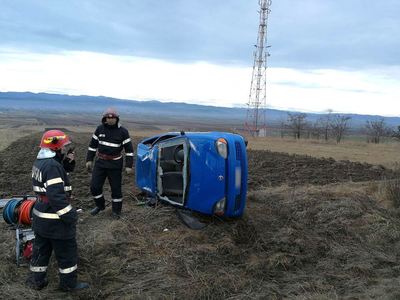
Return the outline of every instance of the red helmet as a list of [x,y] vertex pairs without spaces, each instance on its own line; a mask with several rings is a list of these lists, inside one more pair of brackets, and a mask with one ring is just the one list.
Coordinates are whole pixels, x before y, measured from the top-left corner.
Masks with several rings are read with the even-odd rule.
[[103,114],[103,118],[110,117],[119,118],[119,114],[117,112],[115,108],[109,107],[111,108],[107,108],[105,112]]
[[46,148],[50,149],[54,151],[59,150],[64,146],[71,143],[70,139],[69,138],[63,131],[59,130],[49,130],[44,133],[41,139],[40,147],[42,148]]

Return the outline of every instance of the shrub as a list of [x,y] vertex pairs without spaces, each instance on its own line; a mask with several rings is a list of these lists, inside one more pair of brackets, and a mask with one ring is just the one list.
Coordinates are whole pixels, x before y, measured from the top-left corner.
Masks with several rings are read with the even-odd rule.
[[383,196],[386,201],[391,204],[392,204],[394,208],[400,208],[400,178],[395,178],[397,179],[388,180],[384,181],[383,190]]

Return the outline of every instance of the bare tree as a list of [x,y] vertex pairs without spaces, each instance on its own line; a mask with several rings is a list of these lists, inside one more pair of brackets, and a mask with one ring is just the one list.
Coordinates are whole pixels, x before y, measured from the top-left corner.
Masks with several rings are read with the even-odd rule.
[[281,120],[280,123],[280,135],[282,139],[284,137],[286,133],[286,129],[287,125],[284,120]]
[[394,138],[398,139],[399,141],[400,139],[400,126],[397,126],[396,130],[392,130],[391,136]]
[[380,119],[372,121],[367,121],[366,123],[366,127],[368,139],[368,141],[370,141],[373,143],[379,144],[381,139],[383,136],[387,136],[389,132],[389,128],[386,125],[384,118],[380,118]]
[[305,131],[305,135],[307,139],[308,139],[312,138],[313,130],[313,124],[308,122],[306,124]]
[[315,138],[319,140],[323,134],[324,133],[324,129],[321,123],[320,118],[311,125],[310,131],[311,129],[311,134],[312,138]]
[[337,114],[332,117],[331,126],[332,134],[335,138],[337,143],[340,143],[345,134],[349,128],[348,125],[350,119],[351,121],[351,117],[343,115]]
[[288,113],[287,127],[293,134],[294,138],[300,139],[302,133],[306,127],[307,123],[305,119],[306,119],[307,115],[304,113]]
[[330,133],[332,118],[332,110],[330,109],[328,109],[326,114],[318,120],[319,126],[322,130],[324,135],[324,140],[327,141],[328,141]]

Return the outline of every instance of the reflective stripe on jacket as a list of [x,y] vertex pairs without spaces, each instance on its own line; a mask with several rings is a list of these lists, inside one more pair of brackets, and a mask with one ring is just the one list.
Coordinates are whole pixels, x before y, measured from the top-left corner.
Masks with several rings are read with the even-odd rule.
[[71,190],[69,179],[63,165],[54,158],[46,158],[44,159],[37,159],[34,164],[32,170],[32,183],[34,191],[38,194],[46,196],[48,201],[41,201],[40,199],[36,202],[32,211],[33,221],[33,228],[35,232],[46,238],[61,239],[67,239],[74,238],[76,234],[76,228],[77,214],[75,208],[72,207],[68,199],[69,190]]
[[[100,157],[119,157],[124,149],[125,155],[125,166],[131,168],[133,167],[133,147],[129,133],[127,129],[117,124],[113,126],[110,126],[106,124],[100,124],[97,128],[92,136],[88,149],[86,161],[92,161],[97,153],[101,153]],[[117,159],[117,160],[104,163],[104,167],[115,168],[122,168],[122,162]]]

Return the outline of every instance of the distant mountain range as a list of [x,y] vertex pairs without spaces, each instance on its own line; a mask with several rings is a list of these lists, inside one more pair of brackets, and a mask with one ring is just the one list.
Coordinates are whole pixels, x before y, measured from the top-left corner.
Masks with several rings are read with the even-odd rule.
[[[162,118],[166,119],[196,122],[196,121],[207,122],[236,124],[239,126],[245,122],[246,118],[246,108],[233,108],[209,106],[183,103],[152,101],[141,101],[120,99],[100,96],[77,96],[43,93],[19,92],[0,92],[0,113],[13,112],[17,111],[24,112],[42,112],[92,114],[97,116],[109,106],[113,106],[119,111],[121,115],[132,115],[138,120],[145,120],[149,118]],[[277,125],[287,120],[288,111],[271,109],[267,109],[267,121],[271,124]],[[347,114],[351,119],[351,127],[364,127],[367,120],[375,120],[383,117],[376,115],[369,115]],[[385,121],[388,126],[396,126],[400,125],[400,117],[384,117]],[[325,114],[307,113],[307,121],[314,122]]]

